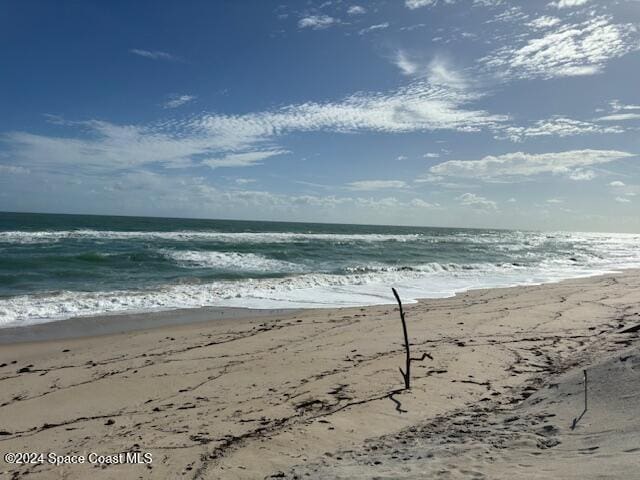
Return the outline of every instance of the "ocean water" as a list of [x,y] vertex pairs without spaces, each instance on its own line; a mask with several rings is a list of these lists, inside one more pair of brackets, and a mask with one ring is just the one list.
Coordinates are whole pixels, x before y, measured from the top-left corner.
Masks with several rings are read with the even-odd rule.
[[82,316],[208,306],[263,308],[335,307],[394,303],[389,287],[396,286],[407,303],[418,298],[446,297],[468,289],[544,283],[640,266],[640,235],[431,228],[123,217],[0,213],[0,327],[24,325]]

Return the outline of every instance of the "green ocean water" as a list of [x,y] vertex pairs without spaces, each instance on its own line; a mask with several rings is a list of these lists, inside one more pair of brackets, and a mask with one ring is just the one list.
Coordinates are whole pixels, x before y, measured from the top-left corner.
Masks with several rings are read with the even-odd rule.
[[593,274],[640,265],[640,235],[600,234],[353,225],[101,216],[0,213],[0,327],[55,320],[75,316],[217,305],[262,308],[343,306],[391,303],[389,286],[400,286],[407,298],[440,297],[473,288],[537,283]]

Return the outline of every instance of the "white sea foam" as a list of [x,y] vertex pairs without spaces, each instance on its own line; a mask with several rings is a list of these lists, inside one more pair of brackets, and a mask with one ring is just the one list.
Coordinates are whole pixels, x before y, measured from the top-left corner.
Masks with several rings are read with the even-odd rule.
[[0,232],[0,243],[16,243],[21,244],[54,242],[62,240],[87,239],[121,240],[134,239],[181,241],[209,241],[231,243],[284,243],[314,241],[341,242],[377,242],[390,241],[403,242],[421,239],[422,235],[416,234],[397,235],[393,234],[344,234],[269,232],[231,232],[197,231],[108,231],[86,229],[84,230],[52,231],[8,231]]
[[264,256],[250,253],[226,252],[213,251],[171,250],[163,249],[160,253],[181,265],[187,267],[210,268],[222,270],[245,272],[258,272],[289,273],[300,272],[303,270],[302,266],[289,262],[268,258]]
[[393,303],[390,286],[399,287],[408,303],[418,298],[431,298],[446,297],[469,289],[534,284],[602,273],[606,271],[569,265],[558,265],[532,268],[520,267],[509,264],[501,265],[484,264],[461,266],[429,264],[410,269],[401,269],[344,275],[308,274],[272,279],[250,279],[239,282],[221,281],[205,284],[173,285],[146,291],[75,292],[67,291],[49,294],[25,295],[0,299],[0,327],[34,324],[78,316],[213,306],[260,308],[309,308],[355,306]]

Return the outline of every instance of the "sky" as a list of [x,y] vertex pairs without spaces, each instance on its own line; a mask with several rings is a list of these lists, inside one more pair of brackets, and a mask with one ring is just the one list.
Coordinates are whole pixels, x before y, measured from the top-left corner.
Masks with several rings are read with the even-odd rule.
[[0,211],[101,214],[551,230],[640,232],[640,0],[509,0],[235,1],[0,1]]

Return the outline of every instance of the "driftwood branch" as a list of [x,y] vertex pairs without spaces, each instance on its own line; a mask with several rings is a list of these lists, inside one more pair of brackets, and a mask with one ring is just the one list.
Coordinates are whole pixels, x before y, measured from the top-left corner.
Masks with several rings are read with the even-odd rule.
[[426,358],[428,358],[433,361],[433,357],[429,354],[424,352],[420,358],[416,358],[412,357],[411,360],[412,361],[422,361]]
[[408,411],[404,409],[403,409],[400,401],[394,398],[394,394],[395,395],[401,392],[401,390],[395,390],[388,395],[388,398],[395,404],[395,408],[398,413],[405,413]]
[[588,383],[587,370],[585,369],[583,370],[584,380],[584,408],[582,412],[579,417],[573,419],[571,428],[573,431],[576,427],[578,422],[580,421],[587,411],[588,403]]
[[395,288],[391,288],[399,306],[399,311],[403,329],[404,340],[406,356],[406,361],[405,370],[399,368],[405,384],[405,390],[410,389],[411,371],[411,361],[422,361],[426,358],[433,360],[433,357],[427,353],[423,353],[420,358],[411,357],[410,351],[410,347],[404,311],[401,300]]

